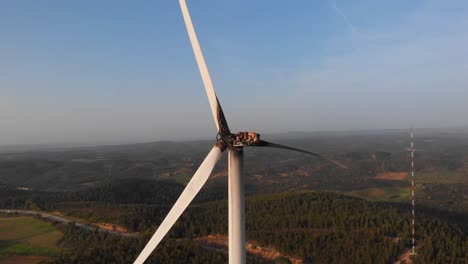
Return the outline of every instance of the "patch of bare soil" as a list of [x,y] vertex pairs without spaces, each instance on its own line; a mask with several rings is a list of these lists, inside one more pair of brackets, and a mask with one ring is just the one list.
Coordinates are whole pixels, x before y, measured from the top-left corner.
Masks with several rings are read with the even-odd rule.
[[374,178],[378,179],[393,180],[403,180],[406,178],[407,174],[406,172],[387,172],[379,174]]
[[62,217],[65,217],[65,215],[59,211],[54,211],[52,212],[51,213],[51,214]]
[[411,259],[410,258],[410,250],[408,249],[406,250],[405,250],[403,254],[400,255],[398,260],[393,263],[395,264],[411,264],[413,263]]
[[[264,247],[253,241],[246,241],[246,250],[250,253],[265,259],[273,261],[277,258],[281,256],[288,258],[293,264],[301,264],[304,262],[300,259],[284,255],[279,252],[271,247]],[[195,240],[209,247],[216,248],[222,248],[228,246],[228,237],[223,235],[217,234],[213,234],[205,237],[198,238]]]
[[125,227],[110,223],[96,223],[92,225],[94,225],[102,229],[103,229],[111,231],[115,231],[123,233],[128,233],[128,229],[126,228]]
[[223,171],[215,173],[214,173],[209,177],[212,179],[220,177],[226,177],[228,176],[228,172],[227,170],[223,170]]
[[262,175],[254,175],[254,177],[253,178],[258,181],[265,179],[264,178],[264,176]]
[[50,257],[42,256],[21,256],[13,255],[15,256],[10,256],[4,259],[0,260],[0,263],[3,264],[36,264],[42,261],[48,260],[52,259]]

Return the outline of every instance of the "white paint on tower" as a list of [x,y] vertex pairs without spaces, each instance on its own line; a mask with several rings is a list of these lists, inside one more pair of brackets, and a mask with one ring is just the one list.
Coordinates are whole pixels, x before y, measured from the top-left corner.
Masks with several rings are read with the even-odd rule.
[[413,139],[414,139],[413,129],[411,129],[411,146],[410,150],[411,158],[411,193],[412,213],[411,225],[412,229],[412,250],[411,254],[415,254],[415,191],[414,170],[414,153],[415,151]]

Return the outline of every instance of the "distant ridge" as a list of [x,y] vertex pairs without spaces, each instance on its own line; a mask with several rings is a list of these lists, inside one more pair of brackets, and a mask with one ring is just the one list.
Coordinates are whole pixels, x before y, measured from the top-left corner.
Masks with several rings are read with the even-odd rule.
[[[211,142],[210,139],[192,139],[190,140],[162,140],[154,141],[150,140],[146,141],[126,142],[67,142],[55,143],[33,144],[14,144],[0,145],[0,153],[15,153],[22,152],[45,151],[59,151],[77,149],[103,148],[124,147],[152,145],[177,144]],[[264,134],[262,136],[274,139],[296,139],[327,136],[327,137],[346,136],[369,135],[377,135],[392,134],[407,133],[407,129],[403,128],[388,128],[386,129],[373,129],[351,130],[332,130],[310,131],[295,131]],[[417,128],[421,137],[433,136],[437,136],[437,134],[462,135],[468,135],[468,126],[456,126],[452,127],[432,128]]]

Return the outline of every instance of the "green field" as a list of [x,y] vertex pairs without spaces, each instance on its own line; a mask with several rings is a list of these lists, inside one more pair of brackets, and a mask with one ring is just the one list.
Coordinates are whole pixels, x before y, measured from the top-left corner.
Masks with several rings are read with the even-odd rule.
[[49,224],[40,220],[30,217],[20,216],[22,217],[0,217],[0,259],[13,255],[24,255],[47,256],[56,256],[60,251],[55,242],[62,237],[62,233]]
[[416,183],[430,183],[451,184],[458,184],[463,182],[463,176],[455,171],[441,170],[429,170],[427,171],[423,171],[415,173]]
[[[344,194],[361,198],[366,199],[372,201],[381,201],[400,202],[405,203],[409,202],[411,198],[410,193],[410,185],[406,188],[398,187],[376,188],[370,188],[364,189],[348,192],[343,192]],[[421,185],[416,185],[416,195],[420,197],[426,196],[426,192]]]

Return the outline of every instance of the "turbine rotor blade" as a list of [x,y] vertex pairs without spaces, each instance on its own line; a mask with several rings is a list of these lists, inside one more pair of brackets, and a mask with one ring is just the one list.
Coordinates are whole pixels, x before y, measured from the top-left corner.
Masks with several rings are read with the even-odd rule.
[[209,153],[185,188],[180,196],[156,231],[133,264],[143,264],[167,233],[198,193],[206,182],[210,175],[215,165],[222,155],[221,149],[215,145]]
[[183,16],[187,30],[198,66],[202,79],[209,101],[212,112],[217,128],[219,132],[229,134],[230,132],[222,109],[215,92],[212,81],[199,44],[195,30],[193,26],[192,22],[185,0],[179,0]]
[[273,148],[284,149],[299,152],[315,156],[327,161],[328,161],[342,168],[346,169],[348,168],[344,165],[334,160],[328,159],[318,154],[304,150],[297,148],[287,146],[274,143],[265,141],[264,140],[260,140],[260,144],[254,146],[265,147],[269,147]]

